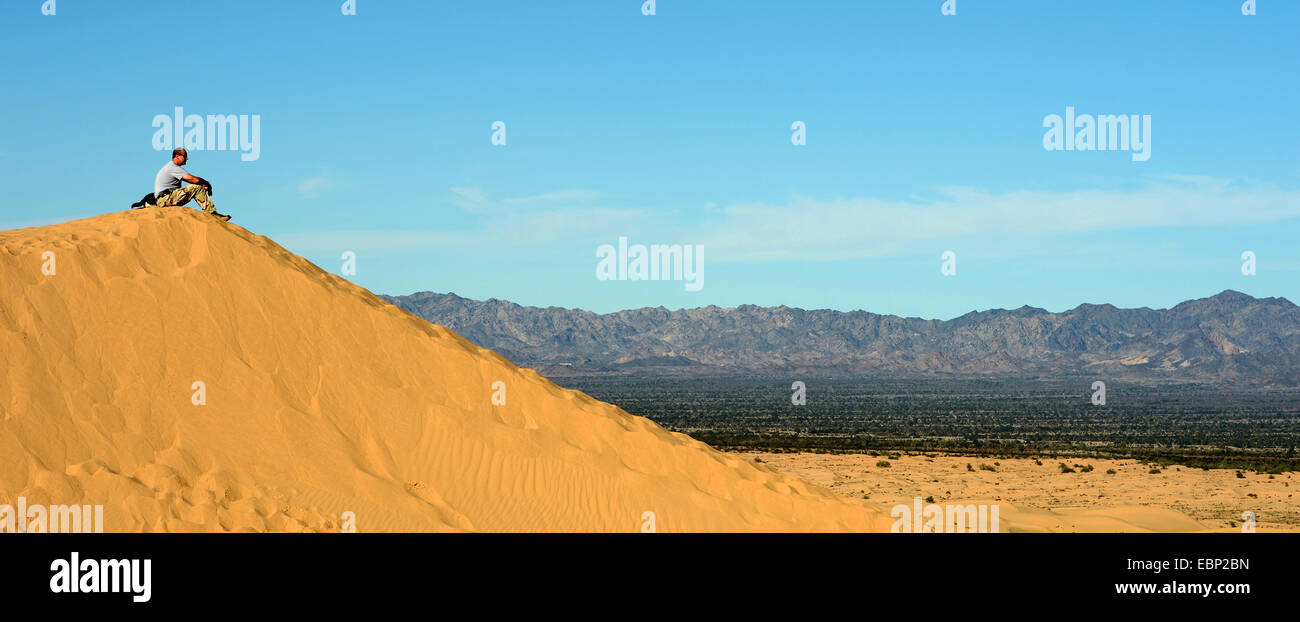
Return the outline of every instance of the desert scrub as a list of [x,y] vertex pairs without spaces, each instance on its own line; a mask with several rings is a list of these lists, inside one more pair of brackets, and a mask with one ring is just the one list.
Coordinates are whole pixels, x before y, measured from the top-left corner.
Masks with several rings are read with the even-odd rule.
[[887,468],[891,467],[891,463],[886,460],[880,460],[876,462],[876,466],[882,468]]
[[995,466],[984,463],[981,463],[979,466],[980,469],[992,472],[996,472],[997,470]]
[[1107,469],[1106,474],[1109,475],[1114,475],[1118,472],[1114,469]]
[[1062,462],[1063,463],[1059,463],[1058,467],[1063,474],[1069,473],[1073,473],[1076,471],[1066,464]]

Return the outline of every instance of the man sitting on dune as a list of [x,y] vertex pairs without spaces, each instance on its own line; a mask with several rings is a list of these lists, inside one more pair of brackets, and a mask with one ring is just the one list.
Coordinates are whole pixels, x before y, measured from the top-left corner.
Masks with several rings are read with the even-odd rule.
[[[154,196],[157,207],[182,206],[194,199],[203,207],[203,211],[225,221],[229,221],[231,216],[219,214],[209,196],[212,187],[208,181],[191,175],[181,167],[188,159],[187,151],[183,148],[173,149],[171,161],[164,165],[156,176]],[[181,181],[188,182],[192,185],[182,187]]]

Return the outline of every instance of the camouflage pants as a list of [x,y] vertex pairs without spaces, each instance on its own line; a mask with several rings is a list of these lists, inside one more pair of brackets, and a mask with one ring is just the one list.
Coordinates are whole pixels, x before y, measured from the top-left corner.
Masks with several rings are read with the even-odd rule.
[[182,206],[186,204],[192,199],[196,200],[202,207],[205,213],[215,213],[215,206],[202,186],[192,184],[163,193],[161,196],[154,197],[157,207],[174,206]]

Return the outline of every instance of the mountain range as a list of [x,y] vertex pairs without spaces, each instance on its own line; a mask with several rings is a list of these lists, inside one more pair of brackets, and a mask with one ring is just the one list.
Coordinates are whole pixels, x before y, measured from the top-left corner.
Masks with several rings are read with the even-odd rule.
[[865,311],[808,310],[783,306],[706,307],[690,309],[643,308],[602,314],[577,309],[527,307],[497,299],[481,301],[432,292],[380,297],[431,322],[451,328],[473,342],[550,376],[578,373],[697,374],[798,373],[1049,377],[1075,374],[1143,380],[1201,381],[1300,386],[1300,308],[1285,298],[1257,298],[1229,289],[1212,297],[1185,301],[1169,309],[1119,308],[1109,304],[1084,304],[1059,314],[1033,307],[974,311],[948,321],[875,314]]

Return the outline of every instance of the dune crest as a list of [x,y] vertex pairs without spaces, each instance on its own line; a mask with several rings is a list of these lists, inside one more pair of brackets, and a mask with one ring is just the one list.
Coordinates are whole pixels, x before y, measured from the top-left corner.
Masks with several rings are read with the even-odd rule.
[[[105,531],[338,531],[344,512],[355,512],[357,531],[640,531],[652,521],[656,531],[885,531],[892,521],[879,505],[848,499],[710,447],[522,369],[444,328],[417,318],[259,236],[184,207],[121,212],[52,226],[0,232],[0,274],[6,300],[0,316],[0,503],[103,504]],[[492,404],[495,382],[504,383],[505,405]]]

